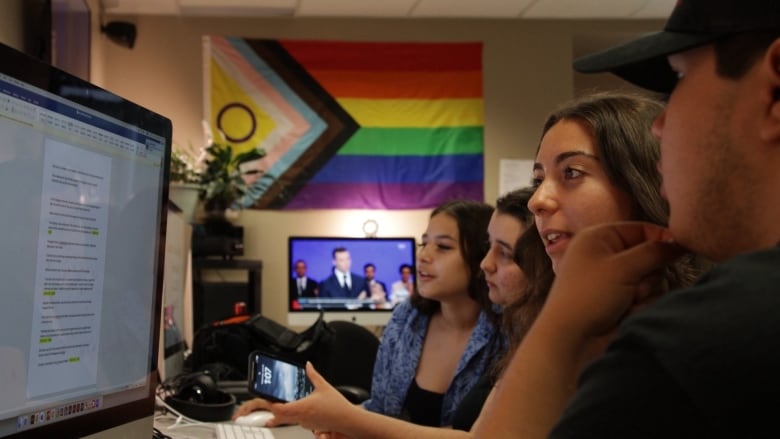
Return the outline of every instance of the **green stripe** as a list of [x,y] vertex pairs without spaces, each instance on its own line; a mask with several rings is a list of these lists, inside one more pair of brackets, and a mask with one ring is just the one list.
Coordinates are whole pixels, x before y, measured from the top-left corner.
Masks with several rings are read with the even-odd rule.
[[469,127],[412,128],[367,128],[361,127],[339,150],[338,155],[361,155],[394,156],[475,154],[483,153],[483,126],[471,126]]

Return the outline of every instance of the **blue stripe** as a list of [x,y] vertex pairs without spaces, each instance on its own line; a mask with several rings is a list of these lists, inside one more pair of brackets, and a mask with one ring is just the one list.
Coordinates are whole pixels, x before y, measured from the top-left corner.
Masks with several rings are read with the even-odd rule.
[[462,155],[412,156],[335,155],[309,182],[313,183],[367,183],[384,184],[407,183],[483,182],[484,171],[483,154],[464,154]]

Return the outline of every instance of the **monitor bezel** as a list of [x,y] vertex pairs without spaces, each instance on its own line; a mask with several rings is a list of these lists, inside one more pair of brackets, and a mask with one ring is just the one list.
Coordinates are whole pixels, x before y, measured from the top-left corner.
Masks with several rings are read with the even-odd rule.
[[[154,415],[155,393],[159,378],[157,368],[162,297],[169,176],[167,171],[170,166],[172,127],[170,120],[131,101],[34,58],[4,44],[0,43],[0,58],[7,62],[0,62],[0,72],[20,81],[61,96],[63,90],[81,90],[83,94],[66,96],[71,101],[121,120],[136,123],[144,129],[166,139],[158,210],[159,232],[157,237],[155,286],[151,320],[151,327],[148,357],[150,361],[147,378],[147,388],[144,396],[112,407],[104,408],[42,426],[23,430],[4,436],[10,438],[29,438],[44,437],[77,438],[96,433],[134,421],[150,417]],[[140,392],[132,389],[127,392]]]

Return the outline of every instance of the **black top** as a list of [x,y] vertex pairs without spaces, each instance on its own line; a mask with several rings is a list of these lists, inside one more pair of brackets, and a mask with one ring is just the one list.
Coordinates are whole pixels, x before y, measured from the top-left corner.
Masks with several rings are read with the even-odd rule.
[[550,437],[555,439],[584,438],[755,438],[778,437],[777,409],[780,403],[780,248],[735,257],[715,267],[694,286],[670,293],[626,320],[620,328],[620,333],[602,357],[594,361],[580,377],[577,392]]
[[440,423],[444,394],[433,392],[420,388],[414,379],[410,385],[405,403],[404,408],[408,415],[410,421],[415,424],[438,427]]
[[494,381],[491,373],[485,373],[477,382],[474,386],[464,397],[458,405],[453,415],[452,422],[452,427],[458,430],[469,431],[479,415],[487,397],[494,385]]

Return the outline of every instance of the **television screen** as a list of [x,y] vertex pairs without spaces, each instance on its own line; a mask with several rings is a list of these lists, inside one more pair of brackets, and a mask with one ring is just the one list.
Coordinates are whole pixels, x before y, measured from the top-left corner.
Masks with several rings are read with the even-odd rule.
[[407,300],[414,291],[415,241],[414,237],[372,238],[325,237],[311,237],[293,236],[288,239],[289,294],[288,323],[292,325],[307,325],[313,323],[320,311],[325,312],[326,320],[347,320],[367,325],[385,325],[393,309],[399,303]]
[[0,436],[75,438],[153,415],[162,292],[162,275],[171,138],[171,121],[120,97],[0,44],[0,197],[3,207],[3,226],[0,230],[2,301],[0,319]]

